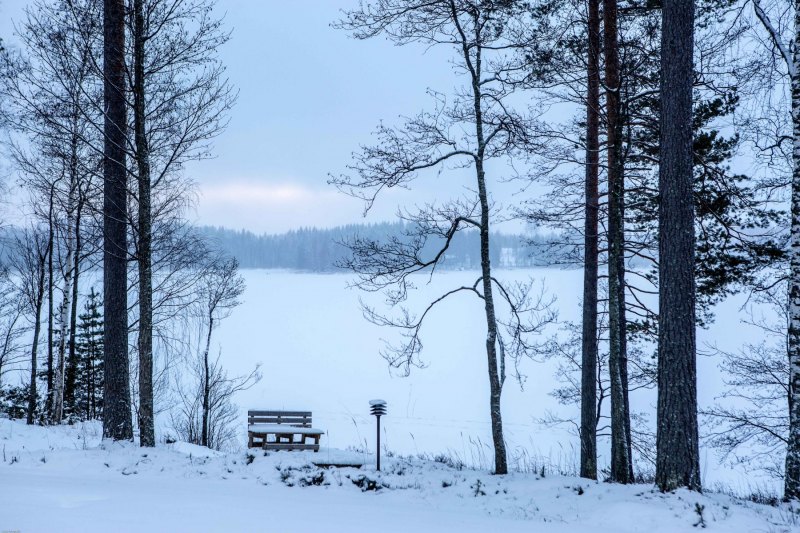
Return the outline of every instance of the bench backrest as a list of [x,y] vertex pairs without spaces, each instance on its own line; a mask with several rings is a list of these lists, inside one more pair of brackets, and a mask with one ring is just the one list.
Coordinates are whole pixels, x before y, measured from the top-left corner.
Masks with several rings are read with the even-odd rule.
[[257,424],[285,424],[298,427],[312,427],[312,413],[305,411],[278,411],[256,410],[250,410],[248,413],[248,425]]

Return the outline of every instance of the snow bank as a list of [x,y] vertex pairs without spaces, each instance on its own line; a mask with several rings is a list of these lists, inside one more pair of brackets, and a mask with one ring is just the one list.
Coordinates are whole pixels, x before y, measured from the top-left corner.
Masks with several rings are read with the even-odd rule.
[[[660,532],[693,531],[704,524],[710,530],[732,532],[800,530],[800,514],[786,506],[775,508],[746,502],[718,494],[696,494],[684,490],[664,495],[645,485],[620,486],[560,476],[525,474],[494,476],[448,463],[445,457],[434,460],[405,457],[384,457],[382,473],[374,471],[371,455],[331,449],[313,452],[261,452],[221,454],[181,442],[144,450],[131,443],[100,442],[97,424],[53,428],[27,427],[23,423],[0,420],[0,444],[6,450],[0,468],[0,530],[85,532],[170,531],[368,531],[505,532]],[[329,458],[367,460],[364,468],[317,468],[312,461],[325,461]]]

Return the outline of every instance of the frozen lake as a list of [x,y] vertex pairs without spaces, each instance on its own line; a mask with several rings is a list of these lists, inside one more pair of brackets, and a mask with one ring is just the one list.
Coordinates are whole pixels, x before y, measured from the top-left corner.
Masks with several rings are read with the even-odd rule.
[[[448,452],[474,464],[488,467],[492,460],[482,302],[471,295],[456,296],[436,309],[423,331],[423,360],[429,365],[405,378],[390,370],[380,354],[384,339],[399,339],[399,332],[369,324],[362,316],[359,304],[360,291],[347,288],[350,274],[306,274],[251,269],[243,272],[248,285],[242,303],[215,333],[214,345],[222,351],[222,362],[234,374],[246,373],[257,363],[262,363],[263,379],[255,387],[239,394],[235,401],[242,410],[242,431],[247,408],[313,410],[314,426],[327,430],[322,445],[340,448],[351,446],[373,448],[375,427],[367,401],[378,397],[388,401],[388,415],[383,420],[382,443],[391,451],[404,454]],[[577,419],[577,409],[561,406],[549,394],[556,385],[553,364],[527,360],[520,370],[528,377],[523,390],[509,375],[503,394],[504,429],[511,456],[524,461],[534,457],[568,469],[578,463],[577,438],[568,427],[544,427],[536,421],[550,412]],[[548,291],[558,297],[559,320],[579,320],[582,279],[581,270],[538,269],[499,271],[498,278],[523,280],[531,276],[544,282]],[[698,331],[698,346],[713,342],[722,348],[735,349],[759,331],[741,325],[738,311],[745,298],[734,296],[716,308],[717,321],[710,329]],[[474,282],[477,272],[439,272],[430,284],[420,276],[420,288],[411,299],[412,308],[449,287]],[[700,407],[711,404],[723,387],[716,360],[701,356],[698,361]],[[704,449],[700,460],[706,486],[722,481],[744,489],[753,481],[717,464],[715,452]],[[632,411],[648,411],[655,418],[655,391],[632,393]],[[606,454],[608,443],[600,441],[600,454]]]

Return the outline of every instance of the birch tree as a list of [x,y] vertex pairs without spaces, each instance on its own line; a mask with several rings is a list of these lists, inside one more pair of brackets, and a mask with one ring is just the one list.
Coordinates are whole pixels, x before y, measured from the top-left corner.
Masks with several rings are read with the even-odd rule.
[[[767,135],[762,131],[757,133],[756,147],[770,158],[769,165],[773,169],[773,155],[782,152],[784,143],[789,147],[785,151],[791,177],[788,181],[776,176],[772,178],[772,184],[788,185],[790,210],[787,275],[788,279],[788,328],[786,341],[788,365],[788,430],[786,446],[784,497],[788,499],[800,499],[800,51],[797,44],[800,40],[800,3],[793,1],[752,0],[753,15],[761,32],[757,41],[768,45],[757,80],[763,87],[758,93],[762,101],[768,102],[772,109],[760,108],[764,112],[759,122],[769,121]],[[785,108],[773,103],[781,99],[776,94],[776,85],[779,91],[788,90],[788,104]],[[767,138],[767,146],[762,146],[757,137]],[[788,124],[784,131],[782,123]],[[784,89],[779,87],[782,80]]]
[[[367,306],[365,316],[376,324],[401,328],[405,338],[399,346],[388,346],[384,354],[391,365],[407,368],[419,362],[417,356],[422,348],[421,331],[426,318],[440,302],[458,296],[474,295],[481,302],[486,322],[485,348],[489,385],[489,406],[494,453],[494,473],[505,474],[508,468],[501,410],[501,394],[506,375],[506,357],[515,360],[534,351],[529,338],[551,319],[546,301],[531,294],[531,284],[507,287],[494,276],[490,259],[490,227],[495,216],[491,207],[489,161],[523,155],[532,145],[532,119],[513,111],[510,102],[511,87],[500,80],[496,73],[504,68],[502,51],[515,46],[509,39],[510,32],[526,25],[522,21],[527,12],[518,2],[463,0],[384,0],[363,3],[360,8],[347,12],[338,27],[351,31],[356,38],[365,39],[382,35],[400,45],[411,43],[449,47],[454,53],[454,68],[466,81],[465,87],[451,95],[432,93],[436,103],[434,111],[422,112],[397,128],[379,125],[377,146],[363,147],[350,166],[353,175],[343,175],[330,180],[343,191],[364,200],[368,211],[382,191],[395,187],[405,187],[428,171],[455,167],[469,169],[472,182],[465,198],[401,213],[410,224],[405,238],[393,238],[383,242],[358,237],[348,243],[354,255],[344,264],[359,275],[358,287],[371,291],[386,290],[390,304],[401,305],[413,285],[411,275],[422,272],[432,273],[441,262],[455,234],[468,227],[480,233],[480,273],[474,283],[449,290],[430,303],[418,316],[403,308],[399,317],[390,317]],[[499,314],[500,303],[507,305],[508,320],[503,320]]]

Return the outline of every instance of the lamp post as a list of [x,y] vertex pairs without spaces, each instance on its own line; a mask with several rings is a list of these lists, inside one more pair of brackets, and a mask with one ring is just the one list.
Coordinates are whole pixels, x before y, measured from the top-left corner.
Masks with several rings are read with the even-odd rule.
[[377,471],[380,471],[380,417],[386,414],[386,401],[379,399],[369,401],[371,414],[376,417],[377,425],[377,440],[376,447],[377,467]]

